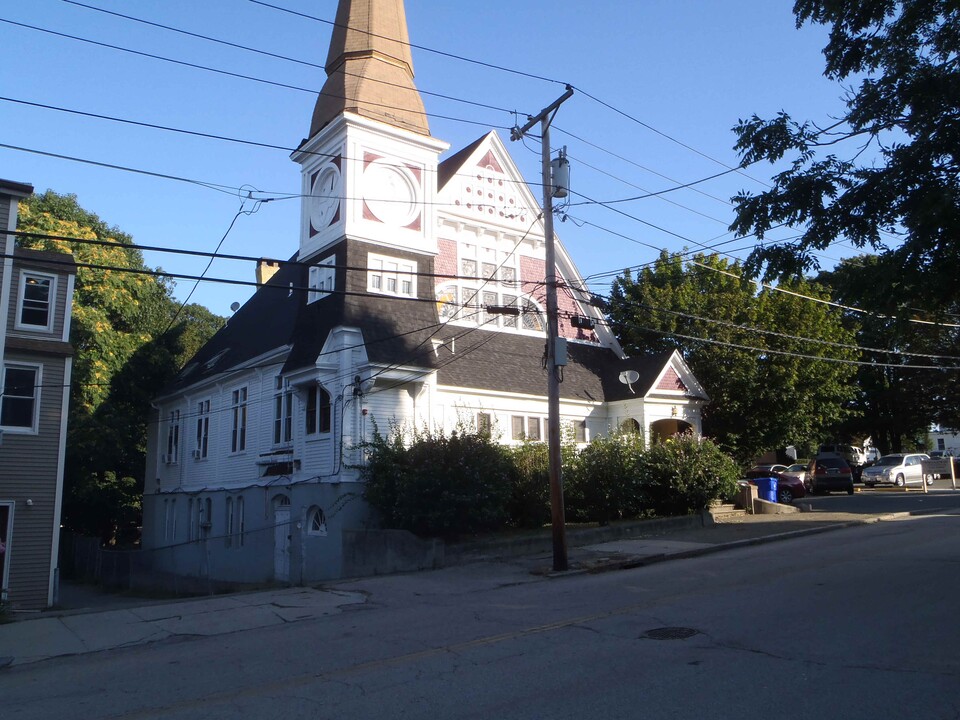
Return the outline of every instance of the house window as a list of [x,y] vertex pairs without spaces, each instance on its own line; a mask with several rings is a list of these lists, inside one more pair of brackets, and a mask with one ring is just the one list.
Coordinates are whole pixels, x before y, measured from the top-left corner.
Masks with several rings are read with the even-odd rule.
[[522,328],[526,330],[541,332],[544,328],[544,322],[542,313],[535,303],[528,299],[524,298],[521,305]]
[[541,441],[542,437],[541,431],[542,425],[542,421],[540,417],[515,416],[511,416],[511,438],[516,441],[524,441],[526,440],[536,442]]
[[[209,497],[202,499],[200,523],[201,531],[208,535],[212,527],[212,499]],[[198,503],[201,502],[198,498]]]
[[309,269],[309,283],[310,291],[308,297],[308,304],[325,297],[334,290],[335,276],[335,256],[331,255]]
[[56,276],[27,272],[23,272],[20,277],[20,283],[18,301],[17,328],[48,330],[52,329],[53,314],[51,310],[51,303],[55,294]]
[[178,462],[179,452],[180,422],[180,410],[170,411],[168,423],[167,451],[165,461],[166,463],[171,464]]
[[166,542],[172,542],[176,540],[176,529],[177,520],[176,511],[176,498],[166,499],[164,505],[165,514],[164,521],[164,537]]
[[40,366],[14,365],[6,365],[4,370],[2,404],[0,404],[0,427],[22,431],[37,431],[37,416],[41,371]]
[[368,291],[377,293],[409,297],[416,297],[416,283],[417,263],[381,255],[368,254]]
[[235,453],[245,451],[246,443],[247,409],[247,387],[242,387],[232,392],[232,421],[231,452]]
[[527,420],[527,430],[526,439],[533,441],[539,441],[542,439],[541,432],[541,423],[540,418],[534,417],[529,417]]
[[316,506],[310,509],[308,517],[308,535],[315,536],[327,536],[327,528],[325,516],[322,509]]
[[243,547],[244,543],[245,524],[244,517],[244,498],[242,496],[236,498],[235,506],[236,514],[236,520],[235,524],[236,530],[236,547]]
[[198,498],[190,498],[188,505],[188,540],[193,541],[198,540],[200,537],[201,500]]
[[490,413],[478,412],[476,422],[478,434],[490,436],[492,432],[492,417]]
[[225,543],[227,547],[231,546],[233,540],[234,526],[234,501],[232,497],[227,497],[225,503],[226,516],[225,531]]
[[275,380],[274,411],[274,421],[273,444],[278,445],[288,444],[292,442],[292,416],[293,394],[288,381],[284,380],[281,376],[277,376]]
[[320,386],[312,386],[308,392],[306,407],[306,435],[329,433],[331,429],[331,403],[329,393]]
[[578,443],[583,443],[587,442],[586,421],[573,421],[573,429],[574,441]]
[[196,442],[195,457],[199,459],[207,458],[208,454],[210,400],[208,399],[198,403],[197,409]]

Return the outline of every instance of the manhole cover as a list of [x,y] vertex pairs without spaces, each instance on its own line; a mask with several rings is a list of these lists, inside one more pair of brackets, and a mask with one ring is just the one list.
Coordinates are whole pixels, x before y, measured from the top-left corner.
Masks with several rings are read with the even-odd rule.
[[698,634],[697,630],[691,628],[679,627],[663,627],[649,630],[640,637],[657,640],[679,640],[686,639]]

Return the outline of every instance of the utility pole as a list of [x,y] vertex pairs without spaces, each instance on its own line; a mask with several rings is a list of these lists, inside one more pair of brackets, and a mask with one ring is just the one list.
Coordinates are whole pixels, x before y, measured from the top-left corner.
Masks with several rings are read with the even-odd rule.
[[548,377],[548,448],[553,550],[553,571],[564,571],[568,569],[568,564],[561,469],[562,464],[560,426],[558,350],[558,309],[555,241],[553,229],[553,197],[555,192],[551,170],[549,130],[553,117],[561,104],[573,95],[573,87],[567,86],[565,93],[536,116],[530,116],[524,128],[514,128],[511,134],[511,141],[519,140],[539,121],[541,125],[543,204],[543,221],[545,237],[545,246],[547,325],[546,362]]

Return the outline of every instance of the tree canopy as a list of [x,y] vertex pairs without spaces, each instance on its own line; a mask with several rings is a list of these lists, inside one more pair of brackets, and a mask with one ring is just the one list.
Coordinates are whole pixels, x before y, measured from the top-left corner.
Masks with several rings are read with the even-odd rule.
[[[955,322],[939,325],[922,322],[910,322],[911,318],[872,315],[845,309],[843,322],[855,331],[864,359],[871,362],[857,367],[856,392],[848,407],[853,411],[844,422],[837,436],[845,438],[869,438],[886,453],[923,448],[931,422],[948,427],[960,427],[960,373],[942,368],[958,364],[953,358],[960,356],[960,331]],[[831,288],[833,297],[845,307],[869,307],[876,292],[877,270],[882,261],[875,255],[863,255],[843,261],[834,269],[819,276],[818,281]]]
[[[206,339],[223,325],[223,320],[199,305],[188,305],[173,324],[178,305],[172,296],[172,282],[161,277],[135,272],[149,270],[130,236],[80,206],[75,195],[62,195],[49,191],[26,198],[19,206],[18,231],[72,238],[67,240],[22,235],[17,243],[24,247],[71,253],[78,264],[70,337],[75,352],[70,401],[64,500],[64,526],[110,539],[119,527],[137,523],[142,491],[150,401]],[[106,241],[107,245],[89,244],[83,240]]]
[[960,262],[960,18],[960,5],[954,0],[796,0],[794,7],[798,27],[810,22],[830,27],[829,41],[824,50],[826,78],[851,84],[845,94],[846,114],[840,121],[799,122],[784,113],[767,120],[754,116],[737,124],[737,148],[744,162],[789,160],[788,168],[774,177],[772,188],[756,195],[743,191],[736,199],[736,219],[731,228],[743,235],[754,233],[763,241],[771,230],[784,225],[803,228],[798,239],[758,245],[746,263],[747,272],[760,274],[766,279],[793,277],[818,266],[814,253],[841,239],[878,253],[873,307],[889,312],[906,303],[939,313],[955,312]]
[[712,398],[703,415],[703,431],[743,464],[766,451],[787,445],[808,446],[823,441],[846,414],[846,406],[856,390],[850,385],[856,367],[849,361],[858,359],[853,330],[844,326],[840,314],[832,307],[799,296],[828,299],[826,287],[799,279],[782,285],[780,290],[760,288],[741,279],[741,268],[714,255],[699,255],[685,263],[681,255],[663,252],[655,264],[633,275],[627,271],[613,283],[608,310],[612,326],[627,354],[638,355],[678,348]]

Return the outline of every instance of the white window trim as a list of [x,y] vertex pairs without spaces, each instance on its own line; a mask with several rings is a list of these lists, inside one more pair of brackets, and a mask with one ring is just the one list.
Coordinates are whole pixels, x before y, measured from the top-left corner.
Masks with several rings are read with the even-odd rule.
[[[547,418],[543,416],[535,414],[515,413],[510,413],[510,442],[517,443],[521,443],[526,441],[533,442],[546,442]],[[532,438],[528,437],[529,423],[531,419],[535,419],[539,421],[540,437],[536,438]],[[514,437],[513,426],[514,418],[523,418],[523,438],[518,438]]]
[[179,409],[175,409],[170,411],[168,418],[167,439],[166,446],[167,452],[165,456],[165,464],[177,464],[179,460],[180,445],[182,438],[181,413]]
[[[435,289],[435,296],[439,306],[444,303],[443,297],[449,294],[445,291],[456,288],[457,297],[453,314],[442,321],[458,325],[494,329],[505,332],[541,337],[545,336],[545,330],[531,330],[523,326],[523,307],[525,302],[529,302],[536,310],[545,328],[546,314],[544,306],[531,296],[511,287],[490,283],[482,285],[469,281],[444,282]],[[486,315],[484,293],[496,293],[496,305],[504,306],[508,304],[504,298],[508,295],[516,300],[510,305],[519,307],[520,315]],[[512,321],[513,325],[506,324]]]
[[209,457],[210,431],[209,423],[211,415],[212,402],[210,398],[203,398],[197,402],[197,419],[196,427],[198,431],[194,438],[197,445],[194,451],[194,459],[199,460],[205,460]]
[[[308,536],[321,537],[327,537],[328,533],[325,514],[320,506],[313,506],[308,514],[307,521],[307,532]],[[318,529],[314,529],[314,521],[318,514],[322,520]]]
[[309,277],[308,284],[310,288],[307,302],[309,304],[326,297],[334,290],[336,273],[335,266],[335,256],[331,255],[309,268]]
[[7,520],[7,535],[0,537],[5,546],[5,556],[2,571],[0,571],[0,601],[6,601],[9,584],[9,580],[12,552],[13,528],[14,528],[16,503],[12,501],[0,501],[0,507],[4,507],[8,509]]
[[[250,422],[249,391],[248,385],[241,385],[230,390],[230,415],[231,425],[228,455],[238,455],[245,454],[249,438]],[[234,393],[238,393],[238,401],[233,401]],[[241,414],[237,413],[240,408],[244,409],[241,422]],[[242,391],[244,396],[242,401],[239,400],[239,395]],[[243,431],[242,439],[240,433],[241,427]],[[236,439],[233,438],[236,432]]]
[[[294,439],[294,393],[289,380],[280,376],[276,376],[272,407],[273,411],[273,417],[271,427],[271,434],[272,448],[283,448],[292,446]],[[278,398],[280,402],[280,408],[276,407]],[[279,439],[277,439],[277,432],[279,426]],[[285,437],[288,433],[290,437]]]
[[34,388],[34,394],[33,415],[30,427],[0,425],[4,433],[31,435],[39,434],[38,424],[41,401],[43,378],[43,365],[38,363],[20,362],[7,362],[0,366],[2,373],[0,377],[0,386],[6,382],[6,369],[14,368],[32,369],[36,371],[36,376]]
[[[368,253],[367,291],[371,293],[400,297],[417,298],[417,280],[418,264],[413,261],[390,256]],[[410,292],[402,292],[404,281],[410,281]],[[388,290],[388,280],[393,280],[396,284],[396,290]],[[398,269],[392,270],[387,269],[388,263],[396,263]],[[380,277],[380,287],[375,287],[374,277]]]
[[[58,277],[53,274],[38,272],[32,270],[22,269],[19,277],[17,307],[15,319],[15,329],[20,330],[49,332],[53,330],[57,293],[57,285]],[[47,325],[38,325],[28,324],[21,321],[25,295],[26,281],[28,277],[40,278],[50,280],[50,294],[48,300]]]

